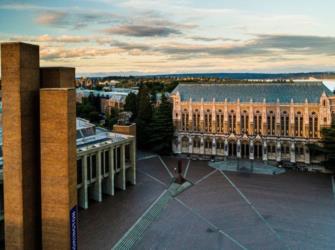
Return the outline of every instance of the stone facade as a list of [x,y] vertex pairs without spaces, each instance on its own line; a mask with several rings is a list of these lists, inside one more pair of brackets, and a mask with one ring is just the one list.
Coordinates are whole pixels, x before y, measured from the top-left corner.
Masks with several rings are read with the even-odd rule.
[[[195,84],[190,84],[186,87],[179,85],[173,92],[171,97],[173,102],[173,117],[176,138],[173,144],[173,152],[179,154],[196,155],[200,157],[211,157],[222,158],[227,157],[278,161],[308,164],[319,162],[320,159],[311,159],[307,144],[318,141],[320,137],[320,129],[331,124],[335,101],[333,94],[329,91],[325,90],[323,84],[317,83],[298,83],[282,84],[285,89],[285,101],[281,103],[280,93],[272,93],[273,87],[270,83],[259,85],[253,83],[248,85],[238,84],[207,85],[199,87]],[[215,98],[208,94],[211,88],[215,88]],[[258,93],[251,89],[255,87],[263,91]]]

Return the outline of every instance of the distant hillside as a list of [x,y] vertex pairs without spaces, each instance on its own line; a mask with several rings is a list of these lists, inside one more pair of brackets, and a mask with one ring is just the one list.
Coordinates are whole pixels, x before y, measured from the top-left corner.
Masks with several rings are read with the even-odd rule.
[[306,79],[313,78],[322,80],[323,79],[335,79],[335,72],[311,72],[307,73],[279,73],[275,74],[259,73],[200,73],[178,74],[174,74],[152,75],[145,76],[143,77],[174,78],[211,78],[232,79],[242,80],[245,79],[251,79],[249,80],[257,79],[261,80],[268,79]]

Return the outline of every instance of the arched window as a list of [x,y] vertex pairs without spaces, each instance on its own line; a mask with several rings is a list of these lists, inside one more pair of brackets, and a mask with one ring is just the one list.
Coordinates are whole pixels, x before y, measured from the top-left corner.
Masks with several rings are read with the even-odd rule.
[[205,124],[205,132],[209,132],[209,134],[212,130],[212,115],[210,110],[208,109],[205,114],[204,120]]
[[189,144],[189,140],[186,136],[182,138],[182,147],[184,148],[188,147]]
[[210,138],[206,138],[205,141],[205,148],[207,149],[211,149],[212,147],[212,140]]
[[276,143],[274,142],[269,142],[267,146],[267,150],[269,154],[275,154],[276,152]]
[[267,131],[268,135],[275,135],[275,115],[273,111],[270,111],[267,117]]
[[318,134],[318,118],[315,112],[312,112],[312,113],[309,118],[309,136],[312,138],[317,138]]
[[288,136],[289,126],[289,119],[288,115],[286,111],[284,111],[281,116],[281,135],[284,136]]
[[248,129],[249,119],[248,114],[246,110],[245,109],[242,113],[241,118],[241,133],[246,134],[248,134]]
[[224,133],[224,116],[222,112],[222,110],[219,110],[216,115],[216,129],[217,133]]
[[262,117],[260,112],[258,111],[257,110],[254,116],[254,133],[257,134],[261,134],[262,124]]
[[188,109],[184,109],[184,111],[182,113],[182,131],[188,131],[189,128],[188,123],[189,118],[189,114],[187,110]]
[[224,141],[222,139],[218,139],[216,142],[216,148],[222,150],[224,149]]
[[193,113],[193,131],[199,132],[200,130],[200,113],[198,109],[196,109]]
[[193,140],[193,147],[196,148],[200,148],[200,138],[199,137],[195,137]]
[[236,131],[236,115],[234,111],[232,109],[229,114],[228,120],[229,130],[230,133],[235,133]]
[[301,137],[302,135],[303,137],[303,117],[301,113],[302,112],[297,112],[297,114],[295,116],[295,136]]

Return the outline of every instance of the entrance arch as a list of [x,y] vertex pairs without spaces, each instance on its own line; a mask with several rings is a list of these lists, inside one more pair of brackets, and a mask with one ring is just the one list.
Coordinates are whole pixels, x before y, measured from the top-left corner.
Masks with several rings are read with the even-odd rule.
[[228,144],[228,156],[232,157],[236,157],[237,155],[237,145],[236,141],[229,141]]
[[241,146],[241,158],[248,159],[249,157],[249,142],[247,141],[242,141]]
[[254,158],[257,159],[262,159],[263,153],[263,147],[261,142],[256,142],[254,145]]

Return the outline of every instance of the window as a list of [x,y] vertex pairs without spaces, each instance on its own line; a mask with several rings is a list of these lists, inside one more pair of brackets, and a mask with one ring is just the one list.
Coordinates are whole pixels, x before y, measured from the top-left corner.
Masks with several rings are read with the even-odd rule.
[[205,141],[205,148],[207,149],[211,149],[212,147],[212,140],[209,138],[208,137]]
[[241,133],[246,134],[248,134],[248,128],[249,120],[248,122],[249,118],[247,112],[248,111],[243,111],[242,115],[241,116]]
[[200,132],[200,114],[198,110],[195,110],[194,114],[193,112],[193,131]]
[[219,149],[223,150],[224,148],[224,141],[222,139],[219,139],[219,141],[218,139],[216,143],[217,149]]
[[295,136],[301,137],[302,135],[303,137],[303,117],[301,113],[302,112],[297,112],[297,114],[295,116]]
[[288,115],[286,111],[284,111],[281,116],[281,135],[284,136],[288,136],[289,126],[289,120]]
[[284,154],[289,154],[290,152],[290,148],[288,144],[285,143],[281,145],[281,153]]
[[262,117],[260,112],[258,111],[256,111],[256,114],[254,116],[254,133],[257,134],[261,134],[262,122]]
[[228,119],[229,127],[229,132],[231,133],[235,133],[236,131],[236,116],[234,111],[232,109],[231,112],[230,111]]
[[207,110],[205,114],[205,131],[207,132],[211,132],[212,128],[212,115],[210,111],[211,110]]
[[318,118],[315,112],[314,112],[310,115],[309,120],[309,135],[311,138],[315,138],[317,137],[318,129]]
[[182,147],[184,148],[188,147],[188,141],[189,141],[187,137],[183,137],[182,140]]
[[196,137],[195,139],[194,137],[193,143],[193,147],[196,148],[200,148],[200,139]]
[[221,109],[220,111],[219,109],[219,111],[216,116],[216,129],[217,133],[224,133],[224,116]]
[[189,116],[188,111],[185,109],[182,114],[182,123],[181,130],[184,131],[188,131],[189,127],[188,129],[188,124]]
[[270,111],[267,117],[267,131],[268,135],[273,135],[271,136],[275,135],[275,115],[273,111]]

